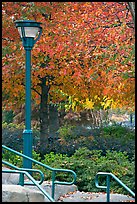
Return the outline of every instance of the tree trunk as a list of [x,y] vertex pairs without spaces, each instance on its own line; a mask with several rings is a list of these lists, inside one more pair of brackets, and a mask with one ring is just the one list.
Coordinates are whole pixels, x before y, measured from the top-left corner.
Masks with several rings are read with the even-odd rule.
[[41,95],[40,112],[40,151],[43,152],[47,146],[48,145],[49,131],[49,120],[48,103],[48,98],[49,88],[50,90],[49,86],[46,86],[46,77],[45,77],[41,79]]
[[134,24],[135,26],[135,2],[127,2],[129,7],[129,9],[131,13]]
[[50,88],[50,87],[46,85],[46,77],[42,78],[41,79],[41,85],[40,83],[41,89],[41,95],[40,112],[40,147],[39,149],[41,153],[47,152],[51,146],[53,141],[56,136],[56,133],[59,128],[59,121],[57,107],[53,105],[49,104],[48,103],[48,96]]
[[56,106],[52,104],[50,104],[49,107],[49,134],[52,141],[56,136],[56,132],[58,131],[59,127],[59,120],[57,106]]

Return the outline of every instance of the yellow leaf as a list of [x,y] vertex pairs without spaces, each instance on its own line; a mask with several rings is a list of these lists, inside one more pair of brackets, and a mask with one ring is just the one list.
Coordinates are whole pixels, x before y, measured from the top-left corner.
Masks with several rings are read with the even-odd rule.
[[93,109],[94,105],[94,102],[91,100],[90,100],[87,98],[85,103],[84,106],[86,109]]

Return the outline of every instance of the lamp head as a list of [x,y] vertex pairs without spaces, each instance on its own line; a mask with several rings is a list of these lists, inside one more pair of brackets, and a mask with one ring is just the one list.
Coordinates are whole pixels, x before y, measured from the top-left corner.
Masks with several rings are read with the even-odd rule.
[[25,41],[33,41],[33,45],[38,41],[42,33],[42,30],[41,23],[37,22],[33,20],[19,20],[15,21],[15,23],[16,29],[17,27],[21,38],[23,42],[24,45],[25,43]]

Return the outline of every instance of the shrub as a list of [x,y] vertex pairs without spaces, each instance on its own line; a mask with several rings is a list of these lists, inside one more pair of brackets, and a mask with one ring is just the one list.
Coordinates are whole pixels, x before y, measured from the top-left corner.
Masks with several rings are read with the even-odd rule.
[[[58,132],[58,139],[54,139],[47,144],[47,146],[40,147],[39,136],[40,135],[39,131],[34,129],[33,132],[33,144],[34,150],[40,153],[43,159],[45,154],[52,152],[56,153],[67,154],[68,156],[72,156],[78,148],[86,147],[90,150],[102,150],[102,154],[105,155],[107,150],[114,151],[119,151],[124,152],[125,150],[128,154],[128,155],[130,159],[134,155],[135,147],[135,131],[127,128],[116,125],[105,127],[103,127],[99,129],[87,129],[83,127],[79,126],[74,126],[66,125],[62,127],[61,127]],[[23,148],[23,131],[24,127],[17,125],[15,125],[11,123],[12,124],[3,124],[2,127],[3,128],[2,135],[2,143],[18,151],[22,150]]]
[[13,120],[14,114],[12,110],[7,111],[3,110],[5,111],[2,111],[2,120],[7,123],[8,123],[8,124],[13,122]]
[[[134,190],[135,186],[133,181],[135,181],[135,175],[134,173],[135,165],[128,160],[128,157],[126,153],[119,152],[113,151],[114,152],[107,151],[106,156],[102,156],[101,151],[97,150],[95,150],[87,151],[87,148],[80,148],[71,158],[71,164],[73,161],[73,165],[69,166],[77,173],[78,180],[77,178],[77,183],[79,190],[90,191],[99,191],[102,189],[96,189],[94,182],[95,176],[97,172],[101,171],[114,173],[114,175],[118,176],[118,178],[122,180],[127,186],[133,190]],[[111,186],[114,192],[125,193],[125,192],[116,182],[112,181]]]
[[[78,126],[74,126],[66,125],[62,127],[61,127],[59,131],[60,144],[60,153],[66,153],[69,156],[73,155],[76,150],[83,147],[87,147],[90,150],[102,150],[102,154],[105,155],[107,150],[116,151],[120,151],[124,152],[125,151],[127,152],[129,157],[132,158],[135,148],[135,131],[130,129],[126,127],[122,127],[119,125],[114,125],[106,127],[103,127],[99,129],[97,128],[91,129],[87,129],[83,127]],[[59,153],[59,152],[55,152],[58,153]]]
[[114,138],[117,139],[122,137],[123,138],[127,138],[128,140],[132,139],[133,141],[135,138],[135,131],[126,127],[123,127],[119,125],[114,125],[110,126],[107,126],[100,129],[100,132],[101,136],[106,137],[104,138],[108,138],[109,136]]
[[21,157],[17,155],[16,155],[13,153],[9,151],[4,149],[2,153],[2,159],[16,166],[21,167],[22,167],[22,161],[23,161],[22,157]]
[[99,148],[103,150],[104,154],[105,154],[107,150],[113,150],[120,151],[124,152],[125,150],[127,152],[129,157],[131,158],[133,156],[135,148],[135,131],[130,129],[126,127],[123,127],[119,125],[111,125],[113,126],[104,127],[100,129],[100,133],[99,137],[96,137],[96,141],[98,141],[96,145],[101,144]]
[[[25,125],[17,125],[13,123],[8,123],[10,124],[4,123],[2,123],[2,144],[7,146],[17,151],[22,151],[23,149],[23,131],[25,127],[23,126]],[[33,140],[34,142],[33,143],[35,147],[37,141],[39,137],[38,138],[39,134],[39,131],[38,131],[34,129],[33,132]]]

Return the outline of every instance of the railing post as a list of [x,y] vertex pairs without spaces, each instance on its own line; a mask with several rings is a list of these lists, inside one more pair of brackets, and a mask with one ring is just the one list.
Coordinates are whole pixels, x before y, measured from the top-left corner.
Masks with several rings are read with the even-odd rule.
[[110,202],[110,176],[108,174],[106,178],[107,182],[107,187],[106,191],[107,195],[107,202]]
[[51,196],[54,200],[55,188],[55,171],[52,171],[52,196]]
[[24,186],[24,173],[20,173],[19,180],[19,185]]

